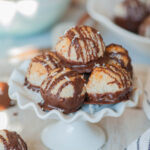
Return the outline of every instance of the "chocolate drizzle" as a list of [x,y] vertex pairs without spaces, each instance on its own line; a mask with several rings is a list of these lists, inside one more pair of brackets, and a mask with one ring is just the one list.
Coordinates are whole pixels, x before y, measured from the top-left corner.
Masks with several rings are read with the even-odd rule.
[[[128,88],[128,86],[132,86],[129,84],[133,83],[129,80],[130,78],[130,77],[128,73],[128,71],[127,73],[124,69],[120,69],[118,66],[112,65],[107,65],[105,69],[105,67],[102,68],[101,66],[101,71],[102,71],[104,72],[112,78],[114,79],[114,81],[110,83],[110,82],[107,84],[112,84],[116,83],[118,86],[120,88],[125,87],[123,88]],[[111,75],[109,72],[111,72],[115,75],[116,76],[112,76]],[[121,80],[120,81],[116,79],[118,78],[114,77],[117,76],[119,76],[117,77]]]
[[30,83],[27,79],[27,77],[25,77],[24,86],[28,88],[29,89],[30,89],[35,92],[40,92],[40,87],[38,86],[36,86]]
[[108,82],[107,85],[112,84],[117,84],[118,88],[123,89],[123,90],[113,93],[88,93],[88,99],[85,103],[101,104],[105,104],[116,103],[123,100],[127,100],[129,98],[130,94],[132,91],[132,81],[129,73],[123,69],[116,65],[106,65],[106,66],[98,68],[96,68],[96,71],[101,72],[103,72],[109,76],[109,77],[113,79],[113,81],[112,82]]
[[[40,104],[40,105],[43,109],[44,110],[50,110],[54,108],[60,109],[65,113],[70,113],[78,110],[84,102],[85,94],[81,95],[81,94],[83,90],[85,81],[84,80],[78,73],[71,70],[70,69],[65,71],[63,68],[59,68],[54,72],[56,73],[54,76],[53,73],[49,75],[47,79],[45,81],[46,83],[43,82],[43,85],[46,84],[44,88],[41,88],[41,93],[44,100],[44,103]],[[61,97],[60,95],[63,89],[69,84],[73,86],[73,88],[74,92],[72,97]],[[58,83],[59,84],[62,80],[66,80],[58,89],[56,94],[53,94],[52,91]],[[59,76],[57,78],[56,74],[57,75]],[[67,78],[68,80],[65,79]],[[71,79],[74,78],[73,80]]]
[[[69,45],[68,55],[68,59],[67,59],[62,56],[57,51],[57,54],[62,60],[70,63],[71,64],[78,65],[85,64],[93,60],[95,60],[99,59],[99,57],[103,56],[103,54],[105,50],[105,48],[102,37],[101,36],[98,32],[98,31],[93,28],[86,26],[77,26],[67,31],[65,35],[62,39],[64,38],[68,38],[71,42],[70,47]],[[76,54],[77,58],[77,61],[74,61],[70,59],[72,47],[76,48],[75,49]],[[59,42],[58,43],[59,45]],[[100,55],[102,56],[99,56]]]
[[27,150],[27,145],[26,144],[20,136],[15,132],[10,132],[7,130],[2,130],[6,133],[7,139],[6,139],[1,135],[0,134],[0,139],[4,145],[5,149],[6,150]]
[[[59,59],[54,52],[44,51],[46,52],[44,52],[40,55],[38,56],[33,58],[32,61],[32,62],[41,63],[45,68],[46,66],[47,71],[49,71],[58,67],[59,67],[60,63],[59,65],[60,61]],[[53,66],[53,67],[50,65],[51,63]]]
[[131,59],[128,54],[128,51],[126,49],[119,45],[113,44],[111,44],[106,47],[106,52],[105,57],[107,57],[106,63],[111,64],[113,64],[115,62],[120,65],[120,66],[128,71],[131,75],[132,77],[133,73],[133,69],[131,63]]
[[45,50],[42,54],[33,58],[28,69],[28,74],[25,79],[24,84],[24,86],[28,87],[26,88],[33,90],[31,91],[39,92],[40,90],[40,86],[32,85],[34,84],[30,83],[29,79],[28,79],[32,73],[31,70],[33,62],[34,63],[39,63],[43,65],[46,69],[47,70],[47,74],[53,69],[54,69],[60,66],[60,61],[59,59],[54,52],[46,51]]
[[[48,82],[46,88],[43,90],[49,91],[53,89],[57,84],[58,83],[64,79],[65,79],[65,76],[69,77],[67,78],[74,77],[78,74],[77,73],[71,70],[69,71],[67,71],[67,72],[63,74],[52,82],[51,85],[50,82],[52,81],[53,77],[53,75],[50,75],[48,80],[50,81]],[[59,68],[56,73],[57,73],[57,74],[62,72],[63,70],[63,68]],[[66,81],[62,86],[64,86],[65,88],[66,83]],[[62,90],[61,86],[60,89],[58,91],[62,92],[61,91],[61,88]],[[58,92],[57,96],[58,95],[61,94]],[[70,81],[69,81],[70,83],[72,82]]]
[[0,139],[5,147],[6,150],[10,150],[8,148],[7,140],[1,135],[0,134]]

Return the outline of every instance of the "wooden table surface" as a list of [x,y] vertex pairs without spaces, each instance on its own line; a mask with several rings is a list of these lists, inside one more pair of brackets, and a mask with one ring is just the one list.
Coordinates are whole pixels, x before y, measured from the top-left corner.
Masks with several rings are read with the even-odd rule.
[[[150,127],[150,122],[146,117],[141,107],[141,101],[139,105],[137,108],[127,108],[122,116],[118,118],[108,117],[102,119],[97,125],[103,127],[106,132],[107,136],[107,142],[105,146],[104,145],[103,150],[122,150],[130,143],[143,133],[146,130]],[[14,107],[9,109],[3,112],[0,112],[0,128],[5,128],[17,131],[18,132],[22,135],[27,142],[29,147],[29,150],[48,150],[43,145],[40,140],[40,136],[41,130],[48,124],[52,122],[50,121],[42,121],[36,116],[34,111],[32,110],[21,110],[16,106]],[[14,67],[11,66],[6,64],[0,63],[0,69],[1,67],[0,76],[0,81],[8,81],[10,74]],[[149,68],[145,66],[135,66],[135,75],[137,75],[137,77],[141,79],[142,83],[144,84],[146,83],[147,71]],[[17,112],[17,116],[13,114]]]

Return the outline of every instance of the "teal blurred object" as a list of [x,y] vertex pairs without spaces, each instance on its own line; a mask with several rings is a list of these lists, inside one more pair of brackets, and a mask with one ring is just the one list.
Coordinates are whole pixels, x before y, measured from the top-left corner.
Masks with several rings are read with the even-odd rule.
[[70,0],[10,0],[4,0],[0,1],[0,36],[24,36],[34,34],[42,31],[47,28],[51,26],[62,17],[69,5]]

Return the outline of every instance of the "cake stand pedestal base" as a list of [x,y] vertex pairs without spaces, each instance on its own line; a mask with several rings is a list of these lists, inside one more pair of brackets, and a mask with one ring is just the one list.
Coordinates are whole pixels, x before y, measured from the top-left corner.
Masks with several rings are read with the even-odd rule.
[[106,138],[104,131],[99,127],[93,124],[89,123],[85,121],[78,121],[78,120],[72,123],[65,123],[61,121],[59,121],[52,123],[49,125],[43,130],[41,138],[42,138],[42,141],[46,147],[47,147],[51,150],[100,150],[101,147],[105,144]]

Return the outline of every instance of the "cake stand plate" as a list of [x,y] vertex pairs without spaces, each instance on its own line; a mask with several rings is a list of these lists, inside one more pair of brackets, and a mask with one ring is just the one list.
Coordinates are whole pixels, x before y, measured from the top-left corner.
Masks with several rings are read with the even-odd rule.
[[97,150],[102,147],[105,143],[106,140],[104,131],[99,127],[93,124],[91,124],[85,121],[77,121],[70,124],[62,122],[63,121],[58,121],[56,122],[51,124],[44,129],[42,133],[42,137],[41,137],[44,144],[48,147],[55,150]]
[[48,112],[43,112],[37,103],[42,100],[40,93],[34,92],[24,87],[24,81],[28,66],[30,61],[25,61],[22,65],[13,72],[10,78],[9,83],[9,95],[11,99],[17,100],[18,104],[21,109],[25,109],[32,108],[40,119],[45,120],[51,119],[55,120],[54,122],[49,124],[43,131],[41,134],[41,138],[45,146],[50,149],[57,150],[99,150],[106,142],[106,137],[104,131],[99,127],[93,124],[98,122],[103,118],[107,116],[117,117],[121,116],[124,111],[126,107],[133,107],[137,105],[139,98],[141,94],[141,83],[135,79],[135,85],[136,89],[133,94],[130,100],[122,102],[112,105],[83,105],[81,109],[74,113],[66,115],[61,112],[57,110],[52,110]]

